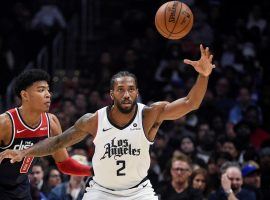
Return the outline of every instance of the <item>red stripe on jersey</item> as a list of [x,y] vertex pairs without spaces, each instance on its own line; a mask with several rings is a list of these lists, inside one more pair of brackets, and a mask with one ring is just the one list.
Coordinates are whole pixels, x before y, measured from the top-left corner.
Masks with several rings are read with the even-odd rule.
[[34,159],[34,157],[25,157],[23,161],[22,165],[20,169],[20,173],[27,173],[29,169],[30,168],[32,163]]

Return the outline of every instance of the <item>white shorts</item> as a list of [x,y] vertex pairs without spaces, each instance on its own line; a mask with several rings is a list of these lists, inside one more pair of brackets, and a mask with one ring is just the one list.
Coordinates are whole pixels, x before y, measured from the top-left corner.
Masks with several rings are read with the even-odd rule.
[[158,196],[156,196],[151,184],[149,180],[147,180],[138,185],[137,187],[129,189],[123,190],[119,190],[117,191],[108,189],[103,187],[98,184],[93,180],[91,180],[88,187],[86,187],[86,191],[83,197],[83,200],[134,200],[158,200]]

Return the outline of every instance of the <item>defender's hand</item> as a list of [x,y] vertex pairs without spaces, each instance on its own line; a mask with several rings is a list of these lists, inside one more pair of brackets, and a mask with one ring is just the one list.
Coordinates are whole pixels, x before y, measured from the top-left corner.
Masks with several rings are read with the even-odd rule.
[[10,158],[10,162],[12,163],[19,162],[24,158],[24,155],[22,151],[18,150],[13,150],[7,149],[9,150],[6,150],[1,153],[0,154],[0,163],[1,163],[3,159],[8,158]]
[[212,64],[213,56],[210,52],[208,47],[204,48],[202,44],[200,46],[201,56],[200,60],[196,61],[192,61],[188,59],[184,59],[184,63],[187,64],[192,65],[196,71],[202,75],[207,77],[208,76],[211,74],[213,68],[215,68],[215,65]]

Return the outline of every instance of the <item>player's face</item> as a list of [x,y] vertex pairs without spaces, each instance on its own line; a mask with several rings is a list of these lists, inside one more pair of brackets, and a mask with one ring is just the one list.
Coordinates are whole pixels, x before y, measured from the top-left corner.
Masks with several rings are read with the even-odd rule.
[[114,89],[110,91],[110,93],[111,97],[114,102],[114,104],[120,112],[127,114],[131,112],[136,104],[137,99],[138,95],[138,91],[134,78],[127,76],[123,77],[121,77],[116,79],[114,86]]
[[36,82],[25,90],[21,93],[22,95],[23,103],[30,105],[33,110],[37,110],[41,112],[45,112],[49,111],[49,109],[51,102],[51,95],[49,90],[49,86],[47,82],[45,81],[38,81]]

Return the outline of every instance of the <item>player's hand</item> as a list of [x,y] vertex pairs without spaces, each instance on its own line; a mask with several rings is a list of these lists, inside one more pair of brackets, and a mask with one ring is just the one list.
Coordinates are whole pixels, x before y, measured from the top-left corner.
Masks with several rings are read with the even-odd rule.
[[11,163],[20,162],[24,157],[23,152],[19,150],[13,150],[7,149],[9,150],[6,150],[0,153],[0,165],[2,161],[2,160],[6,158],[9,158]]
[[201,56],[200,60],[196,61],[192,61],[188,59],[184,59],[184,63],[187,64],[192,65],[197,72],[206,77],[210,75],[213,69],[214,67],[215,69],[215,65],[212,64],[213,56],[210,52],[208,47],[204,48],[202,44],[200,46]]
[[224,191],[229,191],[231,188],[231,181],[228,176],[227,173],[224,173],[221,178],[221,184]]

